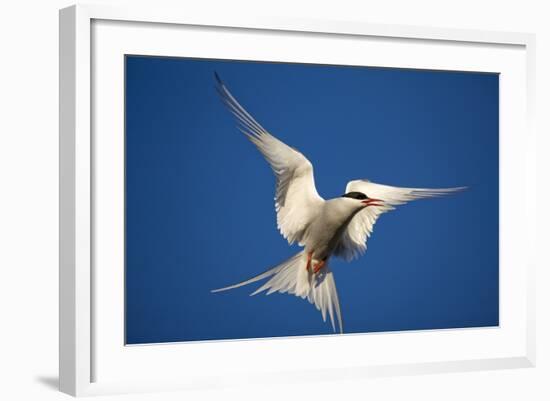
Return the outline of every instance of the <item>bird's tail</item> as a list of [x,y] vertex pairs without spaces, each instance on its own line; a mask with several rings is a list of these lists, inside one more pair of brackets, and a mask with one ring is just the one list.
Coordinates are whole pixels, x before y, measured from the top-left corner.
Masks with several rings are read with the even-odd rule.
[[226,287],[214,290],[211,292],[220,292],[236,288],[268,278],[271,278],[250,295],[255,295],[263,291],[267,291],[266,296],[275,292],[292,294],[307,300],[314,305],[322,314],[324,322],[328,314],[332,324],[333,330],[336,331],[335,322],[335,317],[337,319],[340,333],[343,332],[341,313],[338,296],[334,279],[333,274],[327,263],[320,272],[316,274],[310,270],[306,270],[306,265],[307,261],[305,252],[301,251],[275,267],[245,281]]

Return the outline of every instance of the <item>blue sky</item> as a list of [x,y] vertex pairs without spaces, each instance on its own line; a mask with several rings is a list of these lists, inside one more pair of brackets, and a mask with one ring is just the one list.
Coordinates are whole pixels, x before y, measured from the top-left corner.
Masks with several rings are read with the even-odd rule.
[[379,218],[365,256],[351,263],[331,259],[347,333],[489,326],[498,326],[498,74],[207,60],[129,56],[126,62],[126,335],[129,344],[200,340],[331,334],[333,329],[307,301],[285,294],[247,296],[259,286],[255,284],[227,292],[212,294],[209,290],[242,281],[275,265],[300,250],[296,245],[290,247],[277,231],[273,201],[275,180],[265,160],[236,128],[235,121],[216,95],[213,76],[216,70],[236,98],[270,132],[306,155],[314,165],[317,190],[324,198],[340,197],[350,179],[364,178],[391,185],[421,187],[469,186],[467,191],[451,197],[413,202]]

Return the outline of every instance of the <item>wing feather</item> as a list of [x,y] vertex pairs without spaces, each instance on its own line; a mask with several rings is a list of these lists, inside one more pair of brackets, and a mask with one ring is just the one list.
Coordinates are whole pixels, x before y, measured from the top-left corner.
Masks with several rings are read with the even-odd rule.
[[467,187],[443,188],[439,189],[421,188],[405,188],[379,184],[366,180],[353,180],[348,183],[346,187],[346,193],[354,191],[362,192],[370,198],[380,199],[384,201],[383,206],[371,206],[364,209],[355,215],[344,232],[335,250],[334,254],[343,258],[348,261],[358,257],[366,251],[367,247],[367,241],[372,233],[377,219],[384,213],[395,209],[395,206],[402,205],[413,200],[430,198],[448,195],[464,190]]
[[275,209],[277,213],[277,226],[283,236],[291,244],[295,242],[301,243],[306,229],[315,214],[320,208],[324,200],[319,195],[315,186],[312,164],[303,154],[275,137],[266,130],[242,107],[229,91],[216,73],[217,90],[223,102],[238,120],[238,127],[257,148],[270,165],[276,178],[275,203]]

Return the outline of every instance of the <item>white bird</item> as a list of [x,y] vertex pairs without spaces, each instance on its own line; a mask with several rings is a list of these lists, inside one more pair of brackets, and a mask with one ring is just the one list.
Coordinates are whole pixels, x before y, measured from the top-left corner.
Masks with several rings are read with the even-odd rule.
[[414,188],[404,188],[378,184],[365,179],[353,180],[347,183],[345,194],[337,198],[326,200],[319,195],[315,186],[312,164],[302,153],[279,140],[260,125],[236,100],[216,73],[217,89],[224,103],[238,120],[239,128],[262,154],[270,165],[276,178],[275,205],[278,229],[289,244],[298,243],[303,250],[280,264],[246,281],[211,291],[218,292],[236,288],[267,278],[271,278],[250,295],[267,291],[267,295],[276,292],[293,294],[306,299],[321,311],[324,322],[329,315],[334,332],[336,316],[340,333],[343,333],[342,316],[334,278],[327,261],[334,255],[350,261],[364,254],[367,248],[367,242],[380,215],[413,200],[445,195],[465,189],[461,187],[438,189]]

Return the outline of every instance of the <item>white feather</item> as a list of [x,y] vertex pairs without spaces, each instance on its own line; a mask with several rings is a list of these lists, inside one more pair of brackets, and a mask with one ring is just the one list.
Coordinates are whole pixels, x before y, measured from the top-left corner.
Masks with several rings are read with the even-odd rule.
[[259,281],[266,278],[272,277],[250,295],[252,296],[265,291],[267,296],[275,292],[292,294],[307,300],[314,305],[321,312],[324,322],[328,314],[334,331],[336,331],[335,318],[337,319],[340,333],[343,333],[343,329],[341,313],[339,301],[333,274],[327,264],[320,273],[315,274],[305,269],[306,263],[306,257],[304,252],[302,251],[275,267],[254,277],[239,283],[230,286],[210,291],[213,292],[220,292],[236,288]]
[[312,163],[303,154],[273,136],[258,123],[237,101],[228,90],[221,80],[217,77],[217,89],[223,101],[229,109],[237,118],[240,125],[239,128],[258,149],[269,163],[276,177],[275,206],[278,228],[283,236],[290,244],[297,242],[303,245],[302,241],[306,228],[322,206],[324,201],[319,195],[315,187]]
[[373,232],[374,226],[380,215],[396,208],[394,206],[401,205],[413,200],[442,196],[451,194],[466,189],[466,187],[446,188],[440,189],[418,188],[405,188],[379,184],[366,180],[353,180],[348,183],[346,187],[346,193],[355,191],[364,193],[370,198],[379,199],[385,202],[382,206],[370,206],[355,215],[344,232],[340,241],[334,252],[335,255],[343,258],[348,261],[358,257],[366,252],[367,246],[367,240]]

